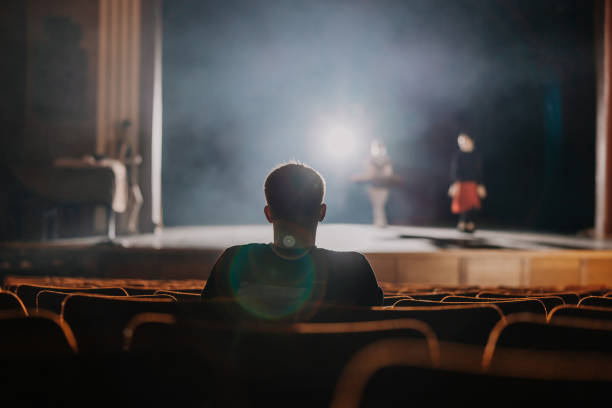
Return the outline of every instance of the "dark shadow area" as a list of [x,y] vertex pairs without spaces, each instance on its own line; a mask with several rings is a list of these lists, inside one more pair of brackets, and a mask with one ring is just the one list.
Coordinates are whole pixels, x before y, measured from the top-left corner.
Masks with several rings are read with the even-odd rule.
[[428,236],[411,235],[401,234],[398,238],[405,239],[411,239],[426,240],[434,246],[440,249],[499,249],[512,250],[518,248],[514,248],[505,246],[501,246],[489,243],[486,239],[478,238],[440,238]]

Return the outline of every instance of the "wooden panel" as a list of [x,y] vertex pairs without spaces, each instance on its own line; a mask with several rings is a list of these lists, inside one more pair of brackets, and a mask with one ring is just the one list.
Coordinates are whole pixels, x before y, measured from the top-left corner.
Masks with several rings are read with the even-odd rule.
[[429,257],[403,257],[398,260],[398,272],[397,276],[398,282],[434,284],[445,285],[455,285],[459,284],[459,257],[450,257],[433,256]]
[[530,263],[530,271],[527,283],[532,286],[554,286],[562,288],[568,285],[575,285],[580,283],[580,259],[576,258],[571,258],[547,257],[545,258],[533,258]]
[[396,282],[397,280],[396,259],[386,256],[366,255],[366,257],[370,263],[376,275],[378,281],[389,282]]
[[584,261],[584,269],[581,277],[582,281],[579,283],[588,285],[593,284],[612,285],[612,259],[608,258],[602,259],[590,259]]
[[494,286],[500,285],[521,286],[521,277],[522,263],[519,256],[511,257],[502,256],[494,258],[485,258],[477,257],[465,259],[463,273],[466,281],[461,283],[469,285]]

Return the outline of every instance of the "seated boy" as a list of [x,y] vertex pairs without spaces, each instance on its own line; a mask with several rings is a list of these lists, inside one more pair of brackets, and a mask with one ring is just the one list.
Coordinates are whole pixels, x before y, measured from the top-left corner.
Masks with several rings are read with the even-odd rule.
[[224,251],[214,266],[202,292],[202,300],[217,298],[234,299],[245,309],[256,316],[273,319],[292,315],[308,304],[330,304],[360,306],[378,306],[382,304],[383,295],[370,264],[362,254],[354,252],[338,252],[316,247],[315,242],[318,223],[324,219],[327,205],[323,203],[326,183],[317,171],[303,164],[292,162],[275,168],[265,179],[264,190],[267,203],[264,209],[265,216],[273,226],[274,242],[269,244],[257,243],[230,247]]

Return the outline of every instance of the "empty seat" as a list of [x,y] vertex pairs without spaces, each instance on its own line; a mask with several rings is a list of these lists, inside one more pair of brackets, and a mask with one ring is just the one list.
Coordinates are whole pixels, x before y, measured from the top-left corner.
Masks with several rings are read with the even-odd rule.
[[558,296],[538,295],[525,295],[502,293],[485,292],[481,292],[475,297],[478,299],[483,299],[483,301],[489,301],[497,299],[521,299],[532,298],[540,300],[545,306],[547,313],[549,313],[554,307],[565,304],[565,302],[562,297]]
[[578,303],[579,306],[593,306],[608,307],[612,308],[612,298],[600,296],[588,296],[581,299]]
[[243,379],[249,386],[240,388],[249,405],[262,406],[291,398],[291,406],[327,406],[332,393],[335,380],[353,352],[382,338],[409,339],[410,350],[430,365],[438,364],[438,344],[432,330],[425,323],[411,319],[395,319],[379,321],[339,323],[251,324],[230,325],[221,323],[176,319],[170,315],[137,316],[125,330],[126,334],[131,334],[131,339],[128,343],[129,350],[136,355],[142,354],[157,357],[162,366],[174,364],[178,354],[192,356],[191,361],[195,359],[211,365],[225,381],[219,381],[221,387],[229,385],[234,389],[236,379]]
[[178,291],[162,290],[158,290],[154,292],[157,295],[169,295],[173,297],[178,301],[185,302],[201,302],[201,296],[199,293],[187,292]]
[[416,300],[427,300],[440,301],[445,297],[454,294],[450,292],[439,292],[437,293],[429,293],[415,294],[411,295],[412,298]]
[[65,287],[42,286],[22,284],[16,288],[16,293],[23,302],[27,309],[34,309],[36,306],[36,296],[40,290],[50,290],[59,292],[72,293],[76,292],[87,293],[92,293],[113,296],[127,296],[128,294],[122,287],[89,287],[85,288]]
[[490,300],[486,300],[473,297],[457,296],[446,296],[441,303],[489,303],[497,305],[505,315],[528,312],[533,313],[541,313],[545,316],[547,312],[546,307],[541,300],[532,298],[520,299]]
[[105,296],[81,294],[70,294],[63,300],[61,316],[72,328],[80,348],[81,352],[104,351],[116,351],[121,349],[122,343],[122,329],[131,317],[139,313],[148,312],[162,312],[169,311],[168,307],[176,302],[164,295],[154,298],[148,298],[121,296]]
[[25,317],[28,313],[24,305],[17,295],[11,292],[5,291],[0,290],[0,311],[13,311],[22,313]]
[[[612,360],[607,356],[595,361],[590,354],[583,359],[558,353],[554,359],[540,359],[529,353],[514,353],[510,365],[485,373],[461,360],[440,360],[439,367],[431,366],[414,354],[408,344],[396,339],[382,341],[368,345],[353,355],[339,376],[330,407],[335,408],[377,407],[382,406],[466,406],[470,407],[511,406],[522,406],[543,402],[547,405],[558,407],[569,407],[599,404],[600,400],[607,398],[612,381]],[[479,350],[461,345],[447,344],[447,348],[453,350],[453,355],[478,354]]]
[[396,319],[403,318],[416,319],[427,323],[434,331],[439,339],[443,341],[449,341],[484,346],[491,331],[503,316],[502,311],[494,304],[452,304],[442,305],[438,303],[436,306],[403,307],[344,308],[340,307],[333,307],[321,310],[313,316],[311,321],[324,322],[333,322]]
[[564,305],[555,307],[548,316],[548,321],[553,322],[559,318],[578,318],[612,320],[612,309],[604,307],[590,306]]
[[523,349],[547,351],[572,351],[612,353],[612,322],[601,320],[573,319],[559,317],[548,323],[546,319],[538,315],[530,314],[515,314],[500,322],[496,326],[491,332],[483,357],[483,365],[485,369],[491,362],[497,349]]
[[442,302],[438,300],[433,300],[411,299],[399,299],[391,306],[396,307],[400,306],[403,307],[423,307],[438,306],[442,305]]
[[29,316],[24,316],[23,312],[3,311],[0,314],[0,355],[7,356],[18,354],[54,354],[71,355],[77,352],[77,343],[70,327],[61,321],[59,315],[48,312],[39,313]]
[[0,405],[8,407],[62,406],[67,407],[82,406],[82,399],[77,403],[69,405],[70,395],[75,392],[75,381],[78,377],[77,345],[71,330],[66,324],[61,322],[57,314],[43,312],[26,317],[20,312],[5,312],[0,312],[0,368]]
[[534,290],[530,290],[527,294],[531,296],[557,296],[562,298],[566,304],[577,304],[581,297],[578,292],[566,291],[550,291]]
[[35,311],[46,310],[51,311],[58,314],[61,314],[62,305],[64,300],[71,293],[49,290],[42,290],[37,293],[36,300]]
[[398,295],[394,296],[385,296],[383,299],[383,306],[391,306],[398,301],[404,299],[414,299],[410,296],[404,295]]

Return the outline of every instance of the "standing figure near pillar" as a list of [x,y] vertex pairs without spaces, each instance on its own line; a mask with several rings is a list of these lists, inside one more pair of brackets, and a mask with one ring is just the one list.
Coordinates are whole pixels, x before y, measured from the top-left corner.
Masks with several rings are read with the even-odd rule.
[[452,213],[459,214],[459,221],[457,225],[457,229],[462,232],[474,233],[475,229],[475,222],[474,218],[475,214],[481,207],[481,199],[485,198],[487,194],[485,187],[482,183],[482,164],[480,155],[475,149],[475,144],[473,139],[465,133],[460,133],[457,140],[460,151],[455,153],[451,166],[451,185],[448,191],[449,196],[452,198],[451,209]]
[[376,227],[384,227],[388,224],[385,207],[389,196],[391,185],[399,179],[393,173],[392,162],[387,153],[385,145],[379,140],[372,140],[370,148],[370,155],[366,163],[366,168],[364,174],[354,177],[353,180],[359,182],[366,182],[373,213],[373,222]]

